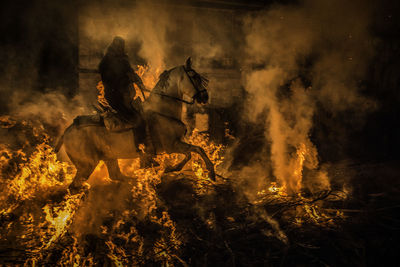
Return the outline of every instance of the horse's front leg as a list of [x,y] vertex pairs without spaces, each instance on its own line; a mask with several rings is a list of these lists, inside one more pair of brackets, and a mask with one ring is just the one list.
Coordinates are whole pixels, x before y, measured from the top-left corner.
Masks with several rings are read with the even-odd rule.
[[182,169],[191,158],[191,152],[187,151],[187,152],[183,154],[185,154],[185,158],[180,162],[174,166],[170,166],[166,167],[164,171],[165,173],[178,171],[182,170]]
[[108,160],[104,160],[105,163],[107,167],[110,179],[118,181],[125,181],[130,179],[131,177],[124,175],[120,170],[120,168],[118,164],[118,160],[116,159],[110,159]]
[[[186,154],[191,152],[199,154],[205,163],[206,167],[209,172],[210,179],[214,181],[215,181],[215,173],[214,166],[210,159],[208,157],[204,150],[201,147],[193,145],[180,141],[178,141],[175,145],[174,147],[176,151],[174,152]],[[184,160],[188,159],[186,157],[182,162],[177,165],[181,165],[184,162],[184,163],[181,168],[182,168],[184,164],[186,164],[188,160],[186,161]]]

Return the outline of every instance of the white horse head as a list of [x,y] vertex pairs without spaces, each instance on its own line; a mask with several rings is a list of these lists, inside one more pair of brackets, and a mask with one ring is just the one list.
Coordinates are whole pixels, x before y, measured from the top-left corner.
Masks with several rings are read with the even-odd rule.
[[[163,72],[160,76],[160,79],[152,91],[146,105],[148,110],[154,111],[162,114],[166,114],[172,117],[180,118],[181,111],[183,103],[190,104],[198,103],[203,104],[207,103],[209,97],[208,95],[207,88],[208,80],[197,72],[192,67],[192,61],[189,56],[185,64]],[[186,95],[191,100],[189,101],[184,99]]]

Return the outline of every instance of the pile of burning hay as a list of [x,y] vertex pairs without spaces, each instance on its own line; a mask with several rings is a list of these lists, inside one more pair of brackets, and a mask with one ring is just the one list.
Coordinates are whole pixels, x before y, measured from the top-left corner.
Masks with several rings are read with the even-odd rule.
[[[88,266],[141,266],[145,265],[178,266],[251,266],[264,265],[297,266],[301,265],[314,266],[358,265],[365,260],[368,246],[353,228],[362,227],[370,231],[372,224],[365,218],[373,218],[379,212],[387,217],[387,221],[380,221],[384,227],[394,227],[391,220],[397,220],[392,213],[393,209],[380,210],[379,204],[368,211],[354,207],[371,207],[343,191],[323,191],[290,195],[275,181],[265,180],[264,189],[255,192],[250,198],[248,191],[244,190],[242,180],[237,178],[235,172],[219,177],[215,183],[210,180],[199,158],[194,158],[182,172],[169,174],[162,173],[165,166],[179,160],[178,155],[164,155],[157,157],[162,166],[144,170],[138,168],[139,164],[136,160],[124,160],[119,163],[124,174],[131,176],[131,180],[122,183],[109,180],[104,164],[98,166],[87,189],[79,194],[71,195],[67,190],[75,171],[71,164],[59,162],[50,144],[51,140],[41,128],[25,122],[13,121],[9,118],[1,118],[2,135],[16,133],[22,135],[8,145],[2,144],[0,154],[1,173],[0,214],[0,264]],[[218,169],[224,162],[225,146],[213,144],[205,135],[195,132],[188,140],[201,145]]]

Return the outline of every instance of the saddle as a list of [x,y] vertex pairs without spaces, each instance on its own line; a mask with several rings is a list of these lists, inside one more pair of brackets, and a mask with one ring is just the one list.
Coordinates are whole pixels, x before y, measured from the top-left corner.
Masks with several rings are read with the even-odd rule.
[[108,131],[113,132],[120,132],[127,131],[133,129],[132,125],[127,123],[121,119],[119,117],[117,114],[111,111],[108,111],[100,114],[88,115],[80,115],[75,118],[73,123],[78,127],[94,126],[105,127]]

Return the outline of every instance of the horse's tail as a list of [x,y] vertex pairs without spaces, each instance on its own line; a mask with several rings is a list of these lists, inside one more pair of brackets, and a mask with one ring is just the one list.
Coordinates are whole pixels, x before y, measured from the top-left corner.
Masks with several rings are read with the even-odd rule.
[[56,145],[54,149],[55,152],[58,153],[60,149],[63,144],[64,132],[58,139]]
[[67,130],[72,127],[73,124],[72,124],[66,129],[65,129],[64,133],[59,137],[56,143],[54,150],[57,154],[58,153],[60,149],[63,144],[63,142],[64,136]]

